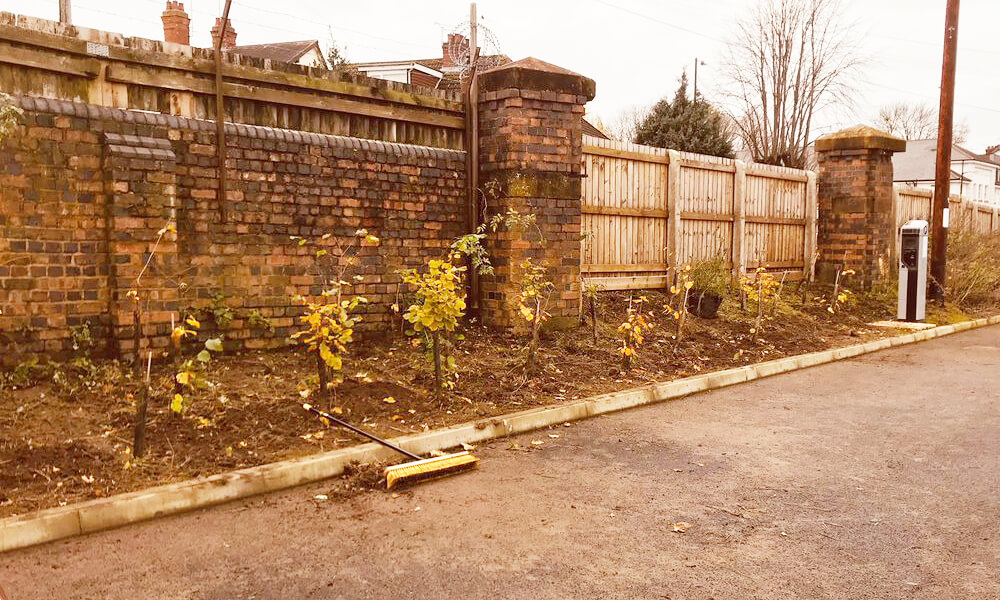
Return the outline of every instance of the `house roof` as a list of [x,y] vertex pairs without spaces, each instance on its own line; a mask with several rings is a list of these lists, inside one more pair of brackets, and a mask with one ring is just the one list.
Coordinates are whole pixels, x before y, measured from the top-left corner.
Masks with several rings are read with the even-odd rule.
[[[438,87],[439,89],[456,90],[461,88],[461,71],[443,68],[443,58],[433,58],[431,59],[413,59],[390,61],[355,63],[347,65],[348,70],[358,71],[362,67],[397,67],[404,68],[417,64],[444,74]],[[480,70],[487,70],[511,62],[510,58],[505,55],[488,55],[479,57]]]
[[595,126],[589,122],[584,117],[583,122],[583,134],[589,136],[595,137],[603,139],[610,139],[607,135]]
[[[935,180],[937,139],[924,139],[922,140],[908,140],[905,152],[896,153],[892,156],[894,173],[893,180],[900,182],[926,182]],[[952,161],[979,161],[1000,167],[1000,162],[983,155],[976,154],[956,144],[952,148]],[[951,176],[951,181],[970,181],[952,169]]]
[[278,42],[253,45],[236,46],[233,51],[238,54],[281,62],[295,63],[311,50],[315,49],[322,59],[322,51],[317,40],[302,40],[300,41]]

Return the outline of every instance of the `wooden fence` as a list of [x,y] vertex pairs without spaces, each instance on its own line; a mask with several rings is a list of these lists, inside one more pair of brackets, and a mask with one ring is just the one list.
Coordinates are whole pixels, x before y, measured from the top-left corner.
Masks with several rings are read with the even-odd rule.
[[[950,198],[950,227],[954,229],[972,230],[981,233],[1000,231],[1000,209],[995,205],[985,204],[953,194]],[[904,223],[912,219],[921,219],[932,222],[931,213],[933,190],[901,184],[894,185],[897,238],[899,229]]]
[[673,267],[721,255],[736,273],[763,265],[772,270],[790,271],[793,278],[811,275],[816,246],[817,193],[816,178],[812,172],[754,164],[584,136],[583,229],[587,234],[582,253],[582,276],[608,290],[664,288]]

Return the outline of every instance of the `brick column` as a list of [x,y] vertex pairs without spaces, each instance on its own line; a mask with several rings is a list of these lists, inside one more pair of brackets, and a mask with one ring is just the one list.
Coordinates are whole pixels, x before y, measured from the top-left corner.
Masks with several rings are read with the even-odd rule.
[[136,136],[105,133],[105,173],[108,192],[107,218],[111,297],[111,350],[124,358],[134,354],[133,303],[126,293],[136,288],[136,278],[149,261],[139,285],[144,313],[144,336],[154,349],[164,350],[169,342],[171,317],[178,310],[179,292],[176,278],[179,272],[176,234],[167,232],[161,239],[151,259],[150,253],[158,237],[158,232],[170,222],[176,223],[176,194],[175,155],[168,140]]
[[839,266],[856,270],[854,280],[869,290],[873,283],[891,273],[891,248],[894,243],[893,170],[892,153],[905,151],[905,141],[873,128],[860,126],[818,138],[815,144],[819,166],[818,189],[819,212],[817,277],[822,281],[833,281]]
[[594,98],[596,86],[593,80],[533,58],[528,58],[482,73],[479,78],[479,112],[480,188],[498,190],[499,197],[488,197],[485,212],[487,216],[505,212],[510,208],[535,215],[545,244],[540,243],[538,232],[529,232],[524,236],[507,232],[490,237],[489,250],[496,275],[482,279],[481,294],[482,319],[489,325],[508,328],[523,324],[513,305],[518,265],[526,256],[546,266],[555,287],[549,306],[552,326],[566,325],[576,318],[579,302],[581,211],[582,121],[585,103]]

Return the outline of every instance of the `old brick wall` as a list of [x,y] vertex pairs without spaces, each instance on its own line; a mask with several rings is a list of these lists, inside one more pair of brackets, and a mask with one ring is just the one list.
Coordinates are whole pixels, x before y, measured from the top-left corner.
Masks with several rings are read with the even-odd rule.
[[0,144],[0,312],[0,361],[7,363],[15,360],[13,355],[62,351],[69,348],[69,328],[91,320],[95,326],[106,325],[109,300],[105,200],[100,133],[89,129],[87,112],[50,111],[43,105],[42,110],[25,113],[24,126]]
[[[417,265],[438,254],[465,229],[465,152],[241,125],[227,125],[229,194],[221,211],[216,197],[217,179],[214,123],[185,118],[34,98],[19,99],[26,112],[23,127],[3,143],[0,158],[0,342],[6,364],[28,354],[69,352],[71,327],[88,321],[113,354],[131,352],[131,312],[124,296],[147,261],[159,229],[174,220],[178,234],[166,233],[141,280],[154,346],[165,346],[170,316],[210,305],[217,294],[234,312],[235,320],[223,331],[230,349],[280,346],[294,330],[299,309],[292,296],[318,294],[323,279],[308,272],[313,250],[290,239],[290,235],[317,238],[328,233],[345,242],[360,227],[381,238],[380,245],[361,248],[356,273],[364,278],[353,290],[371,300],[363,310],[369,328],[390,320],[389,306],[398,300],[398,269]],[[274,325],[273,332],[251,328],[248,316],[255,311]]]

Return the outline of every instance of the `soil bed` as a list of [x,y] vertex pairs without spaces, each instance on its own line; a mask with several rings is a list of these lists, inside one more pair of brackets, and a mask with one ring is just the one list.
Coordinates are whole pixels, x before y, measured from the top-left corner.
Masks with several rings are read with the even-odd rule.
[[[302,410],[303,391],[313,386],[314,361],[296,346],[284,350],[221,356],[210,363],[206,376],[215,385],[194,395],[184,416],[173,415],[168,408],[173,371],[166,365],[153,366],[153,393],[149,407],[146,456],[135,461],[130,452],[138,385],[126,368],[111,360],[28,366],[0,376],[0,517],[7,516],[358,444],[352,433],[328,428]],[[452,351],[459,370],[454,390],[437,399],[427,392],[434,379],[420,342],[404,335],[356,343],[345,361],[344,380],[326,400],[312,396],[308,401],[341,413],[345,418],[380,435],[390,437],[622,389],[833,347],[849,345],[899,333],[865,326],[867,322],[892,316],[885,303],[864,299],[833,316],[813,303],[803,304],[799,297],[783,303],[754,340],[754,316],[740,310],[738,301],[727,297],[717,319],[701,319],[689,314],[683,340],[674,339],[676,325],[663,316],[664,294],[646,293],[654,324],[629,373],[620,372],[618,324],[624,319],[627,293],[601,293],[597,343],[590,324],[568,330],[543,332],[539,355],[540,372],[529,376],[523,369],[527,338],[489,330],[473,323],[464,327]],[[935,315],[939,322],[963,320],[967,314],[952,308]],[[369,486],[347,484],[345,490]]]

